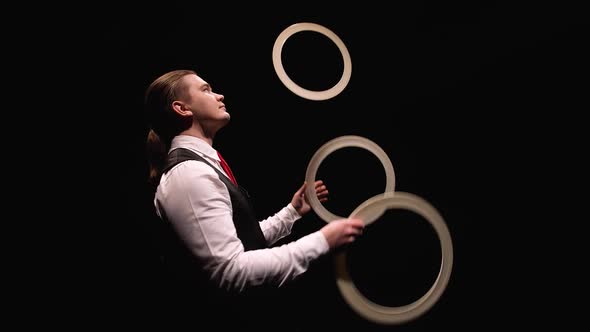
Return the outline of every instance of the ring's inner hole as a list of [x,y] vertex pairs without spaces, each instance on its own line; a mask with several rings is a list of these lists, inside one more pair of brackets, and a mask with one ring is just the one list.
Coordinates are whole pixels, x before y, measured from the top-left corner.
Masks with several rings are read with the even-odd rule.
[[335,43],[328,37],[321,33],[314,31],[300,31],[292,35],[284,42],[281,54],[281,59],[285,72],[294,83],[307,90],[318,91],[328,90],[338,83],[342,75],[344,68],[343,56]]
[[362,203],[373,196],[384,193],[386,186],[386,176],[384,167],[379,158],[370,151],[366,149],[357,147],[345,147],[336,150],[326,156],[318,167],[316,174],[316,180],[323,180],[329,191],[329,200],[322,205],[330,212],[338,216],[347,217]]
[[405,209],[389,209],[379,218],[365,228],[363,236],[359,237],[350,247],[347,252],[347,268],[354,284],[365,297],[375,303],[386,306],[400,306],[412,303],[424,296],[433,285],[440,271],[442,255],[440,241],[435,230],[429,222],[421,215]]

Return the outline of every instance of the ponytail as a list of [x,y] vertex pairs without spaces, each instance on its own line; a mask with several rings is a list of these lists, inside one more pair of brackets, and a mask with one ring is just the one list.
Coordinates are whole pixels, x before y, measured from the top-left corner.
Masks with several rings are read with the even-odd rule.
[[146,151],[148,164],[149,168],[148,177],[148,183],[155,188],[159,183],[163,168],[166,161],[167,153],[169,147],[166,144],[154,130],[150,128],[146,141]]

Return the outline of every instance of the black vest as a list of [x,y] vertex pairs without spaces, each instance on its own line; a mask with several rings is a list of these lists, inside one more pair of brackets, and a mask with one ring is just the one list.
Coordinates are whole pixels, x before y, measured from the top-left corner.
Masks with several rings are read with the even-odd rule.
[[[204,322],[208,321],[218,327],[241,328],[248,330],[256,327],[260,332],[266,329],[259,325],[265,319],[273,328],[282,320],[280,311],[284,310],[284,306],[279,305],[280,292],[275,288],[264,285],[251,288],[239,294],[222,290],[213,285],[201,269],[200,264],[174,231],[169,222],[160,222],[164,231],[159,234],[164,243],[162,259],[167,276],[168,293],[164,298],[166,309],[173,318],[174,324],[203,324],[207,326]],[[219,178],[224,182],[228,189],[232,204],[233,220],[238,235],[246,250],[269,248],[256,217],[248,194],[245,189],[232,183],[227,176],[218,170],[198,154],[186,149],[178,148],[170,152],[163,174],[169,170],[177,164],[187,160],[196,160],[208,164],[219,174]],[[271,314],[275,310],[279,311]]]
[[227,187],[231,198],[233,214],[233,221],[237,231],[238,236],[242,242],[246,251],[249,250],[267,248],[268,246],[256,217],[247,191],[240,186],[233,184],[226,175],[221,172],[201,156],[187,149],[181,148],[177,148],[171,152],[168,156],[167,164],[164,168],[163,173],[165,173],[177,164],[187,160],[195,160],[203,162],[212,167],[218,173],[219,177]]

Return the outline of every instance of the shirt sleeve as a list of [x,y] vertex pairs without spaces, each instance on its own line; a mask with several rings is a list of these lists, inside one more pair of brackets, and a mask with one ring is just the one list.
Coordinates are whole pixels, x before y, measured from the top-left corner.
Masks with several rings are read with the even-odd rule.
[[294,222],[302,217],[290,203],[277,213],[260,222],[260,226],[267,242],[271,245],[291,233]]
[[[265,249],[245,251],[233,223],[231,201],[227,188],[212,168],[204,163],[197,161],[186,161],[176,166],[163,176],[156,198],[157,204],[187,246],[202,264],[205,270],[216,284],[225,289],[241,291],[249,287],[264,284],[275,284],[279,286],[295,278],[307,270],[311,261],[328,252],[329,248],[326,239],[320,231],[308,234],[295,241],[281,246]],[[288,205],[276,215],[264,221],[265,237],[275,239],[290,230],[295,219]]]

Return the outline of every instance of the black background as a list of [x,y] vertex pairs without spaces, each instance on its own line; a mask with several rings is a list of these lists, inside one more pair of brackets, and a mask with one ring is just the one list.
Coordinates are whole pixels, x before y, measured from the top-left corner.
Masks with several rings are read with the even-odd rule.
[[[72,314],[52,317],[78,323],[114,324],[118,319],[131,325],[149,325],[162,307],[158,256],[142,223],[148,218],[150,198],[145,181],[147,171],[143,145],[148,128],[142,109],[143,91],[152,80],[170,69],[192,68],[222,94],[233,121],[216,136],[214,146],[224,154],[239,182],[249,191],[262,218],[283,208],[303,181],[308,162],[319,146],[341,135],[360,135],[378,144],[389,155],[396,172],[396,190],[416,194],[431,203],[444,217],[454,242],[454,265],[449,285],[440,300],[420,319],[398,326],[379,326],[358,316],[343,301],[335,285],[331,256],[314,263],[311,270],[291,287],[293,318],[299,326],[361,329],[374,331],[498,327],[549,323],[562,306],[559,296],[570,281],[561,277],[580,244],[563,236],[579,218],[575,190],[582,187],[582,160],[584,156],[589,65],[587,20],[578,8],[558,5],[465,2],[355,3],[330,6],[300,3],[270,5],[187,2],[183,4],[146,4],[143,8],[108,5],[89,6],[55,24],[64,38],[51,69],[59,71],[59,83],[52,81],[55,103],[64,107],[54,128],[64,150],[77,161],[58,170],[69,198],[58,201],[60,220],[67,221],[67,241],[46,255],[51,258],[51,275],[59,275],[48,302],[65,295]],[[355,280],[373,300],[393,306],[424,293],[437,272],[437,239],[423,223],[393,224],[388,213],[368,228],[364,237],[350,249]],[[343,92],[330,100],[314,101],[301,98],[284,87],[274,71],[271,54],[275,39],[288,25],[307,21],[325,26],[341,38],[352,57],[352,78]],[[384,189],[384,174],[378,161],[368,152],[342,149],[327,158],[318,173],[331,190],[330,210],[340,215],[349,215],[357,205]],[[283,50],[283,64],[295,82],[311,90],[327,89],[339,79],[343,63],[335,45],[318,33],[303,32],[290,37]],[[324,222],[312,213],[297,224],[289,240],[320,228]]]

